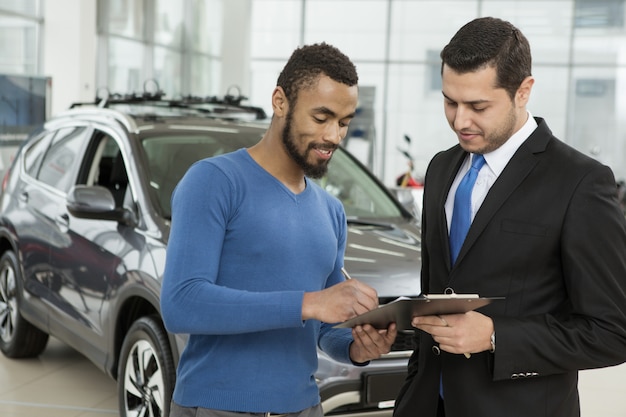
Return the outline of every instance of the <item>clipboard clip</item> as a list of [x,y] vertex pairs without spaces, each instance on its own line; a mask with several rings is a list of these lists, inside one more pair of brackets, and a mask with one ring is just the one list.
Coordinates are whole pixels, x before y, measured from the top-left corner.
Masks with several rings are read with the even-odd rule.
[[440,294],[425,294],[424,297],[427,301],[442,299],[472,299],[479,298],[479,294],[457,294],[452,288],[448,287]]

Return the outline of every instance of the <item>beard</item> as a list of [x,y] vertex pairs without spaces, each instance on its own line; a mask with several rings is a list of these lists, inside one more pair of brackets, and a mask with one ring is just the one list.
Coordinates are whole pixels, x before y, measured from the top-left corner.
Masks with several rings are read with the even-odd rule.
[[498,148],[504,144],[515,132],[515,128],[517,123],[517,116],[513,107],[512,106],[505,119],[503,124],[496,130],[484,137],[487,143],[482,153],[488,153]]
[[[309,163],[308,160],[310,153],[315,147],[320,147],[311,142],[303,152],[298,149],[292,130],[292,113],[290,110],[286,117],[285,126],[282,133],[282,141],[287,152],[290,157],[303,171],[305,176],[316,179],[322,178],[327,172],[329,160],[323,160],[316,164]],[[338,146],[329,146],[325,145],[323,148],[329,150],[335,150]]]
[[[484,154],[494,151],[503,145],[515,133],[515,129],[518,121],[518,117],[513,106],[510,110],[505,116],[502,124],[495,129],[486,134],[484,130],[479,131],[461,130],[460,133],[470,133],[483,135],[484,139],[484,145],[479,149],[466,149],[468,152]],[[454,126],[453,122],[449,123],[454,131]],[[462,148],[464,146],[460,140]]]

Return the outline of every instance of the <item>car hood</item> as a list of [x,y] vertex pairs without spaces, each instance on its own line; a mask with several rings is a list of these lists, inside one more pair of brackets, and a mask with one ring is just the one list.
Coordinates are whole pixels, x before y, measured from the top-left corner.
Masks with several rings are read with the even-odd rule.
[[345,257],[345,265],[351,276],[371,286],[376,289],[380,299],[394,299],[400,296],[414,296],[420,294],[420,275],[421,265],[420,232],[419,227],[412,222],[402,218],[398,218],[383,222],[379,220],[368,221],[363,219],[348,219],[348,236]]

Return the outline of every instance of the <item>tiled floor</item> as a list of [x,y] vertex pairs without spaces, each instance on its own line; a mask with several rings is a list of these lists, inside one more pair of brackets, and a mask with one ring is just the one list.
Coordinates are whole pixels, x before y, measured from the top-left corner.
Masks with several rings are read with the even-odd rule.
[[9,360],[0,353],[0,416],[5,417],[95,417],[118,416],[116,383],[75,351],[55,339],[50,339],[48,346],[42,355],[37,359]]
[[[86,359],[55,339],[51,339],[45,353],[39,359],[19,360],[9,360],[0,354],[0,417],[96,417],[117,416],[117,398],[115,382],[101,372]],[[615,367],[581,372],[580,379],[582,417],[626,417],[626,364]]]

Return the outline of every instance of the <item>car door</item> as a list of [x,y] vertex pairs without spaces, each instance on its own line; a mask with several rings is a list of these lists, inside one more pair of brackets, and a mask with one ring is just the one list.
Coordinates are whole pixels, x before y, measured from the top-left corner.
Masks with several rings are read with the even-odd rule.
[[[108,287],[107,282],[114,264],[107,259],[107,255],[95,242],[89,231],[85,231],[81,221],[72,218],[66,207],[66,199],[68,191],[77,182],[84,165],[84,156],[93,135],[93,129],[87,126],[65,127],[56,135],[42,161],[37,178],[47,189],[45,212],[42,213],[49,251],[48,272],[49,291],[47,300],[50,305],[49,314],[49,329],[51,333],[88,355],[100,355],[103,346],[100,325],[100,311]],[[85,349],[85,343],[91,345],[90,349]]]
[[21,307],[22,311],[33,322],[42,329],[48,329],[48,315],[49,281],[53,275],[50,270],[49,261],[49,242],[51,235],[50,229],[47,225],[49,216],[45,214],[50,205],[48,196],[49,190],[36,179],[44,155],[57,131],[50,130],[43,132],[26,146],[23,151],[23,156],[17,163],[14,173],[19,179],[13,192],[4,196],[7,205],[3,208],[4,214],[8,217],[16,237],[18,254],[23,273],[24,291],[25,301]]

